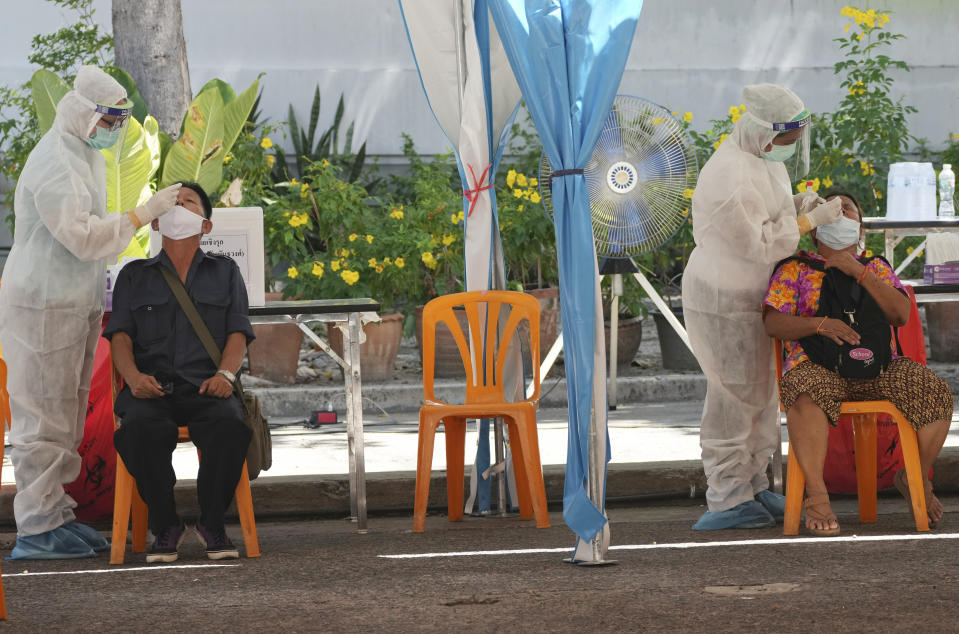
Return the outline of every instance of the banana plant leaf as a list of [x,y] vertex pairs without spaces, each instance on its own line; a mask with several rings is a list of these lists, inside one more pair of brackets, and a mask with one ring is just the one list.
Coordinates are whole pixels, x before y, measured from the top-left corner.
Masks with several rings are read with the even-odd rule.
[[225,111],[223,127],[224,135],[223,156],[229,153],[237,138],[244,126],[257,98],[259,90],[259,83],[264,73],[261,73],[249,87],[230,101],[225,101]]
[[70,89],[69,85],[54,73],[48,70],[42,69],[35,72],[31,79],[31,94],[34,102],[39,129],[41,134],[46,133],[52,126],[56,113],[56,105]]
[[[143,125],[134,119],[129,120],[123,146],[118,145],[101,151],[105,158],[108,196],[107,209],[111,212],[122,212],[136,207],[150,195],[149,183],[158,166],[159,155],[158,122],[148,114]],[[116,152],[120,152],[119,161]]]
[[189,106],[185,117],[181,136],[170,148],[165,157],[160,187],[164,187],[178,181],[189,181],[199,183],[207,192],[216,192],[219,188],[222,178],[224,135],[224,120],[225,108],[219,90],[208,90],[198,95]]
[[142,96],[139,92],[132,77],[124,70],[120,68],[110,66],[103,69],[125,88],[127,93],[127,97],[133,104],[133,117],[142,124],[148,115],[148,111],[144,100]]

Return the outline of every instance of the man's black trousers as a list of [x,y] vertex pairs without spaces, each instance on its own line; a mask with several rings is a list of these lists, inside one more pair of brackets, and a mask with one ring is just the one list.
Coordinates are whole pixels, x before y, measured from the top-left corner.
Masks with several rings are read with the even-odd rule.
[[149,508],[149,525],[154,534],[180,521],[176,511],[173,488],[176,480],[171,455],[177,446],[178,426],[187,426],[192,441],[200,451],[197,489],[201,514],[199,520],[205,527],[216,530],[223,527],[225,512],[233,498],[253,432],[245,424],[242,404],[235,394],[225,399],[200,394],[192,383],[175,383],[172,394],[157,399],[137,399],[125,386],[116,399],[115,410],[121,422],[114,436],[114,444],[127,469],[135,479],[139,493]]

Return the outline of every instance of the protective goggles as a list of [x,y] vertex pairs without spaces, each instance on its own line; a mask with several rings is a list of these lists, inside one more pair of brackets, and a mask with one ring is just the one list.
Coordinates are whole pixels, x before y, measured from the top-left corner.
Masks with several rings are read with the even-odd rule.
[[774,131],[779,132],[784,132],[802,128],[808,126],[811,121],[811,113],[807,110],[803,110],[794,120],[787,122],[775,122],[771,124]]
[[[114,105],[100,104],[95,104],[95,112],[101,115],[101,120],[105,123],[109,124],[109,131],[115,131],[121,129],[126,123],[132,112],[132,106],[126,107],[122,107]],[[113,121],[104,120],[102,116],[108,116],[115,117]]]

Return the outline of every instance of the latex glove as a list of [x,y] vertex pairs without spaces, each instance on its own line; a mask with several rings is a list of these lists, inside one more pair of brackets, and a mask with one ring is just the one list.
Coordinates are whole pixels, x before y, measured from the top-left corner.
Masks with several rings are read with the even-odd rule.
[[813,210],[808,212],[804,217],[808,218],[811,226],[811,228],[831,224],[838,221],[842,216],[842,200],[837,196],[831,200],[814,208]]
[[171,210],[176,203],[181,184],[176,183],[158,191],[143,205],[131,211],[131,219],[137,227],[149,224],[154,219],[162,215]]
[[817,205],[827,202],[812,190],[807,190],[807,191],[794,195],[793,198],[795,209],[800,215],[808,213],[811,210]]

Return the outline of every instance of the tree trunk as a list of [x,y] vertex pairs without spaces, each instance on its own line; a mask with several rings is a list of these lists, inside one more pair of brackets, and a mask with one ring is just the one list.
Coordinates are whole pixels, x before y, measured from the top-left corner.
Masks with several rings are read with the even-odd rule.
[[130,74],[146,104],[148,112],[158,120],[160,129],[175,139],[179,133],[181,122],[192,97],[182,24],[181,0],[139,0],[135,2],[115,0],[111,3],[116,65]]

